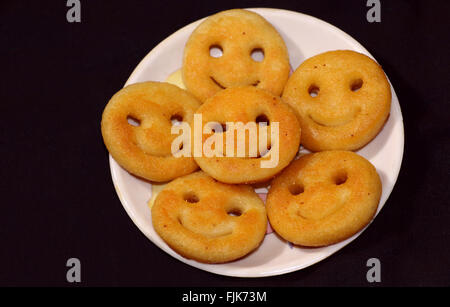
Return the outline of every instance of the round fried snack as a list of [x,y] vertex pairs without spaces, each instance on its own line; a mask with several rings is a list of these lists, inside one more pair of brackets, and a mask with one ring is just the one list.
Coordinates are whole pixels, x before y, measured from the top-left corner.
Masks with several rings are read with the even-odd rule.
[[323,246],[333,244],[348,238],[366,226],[371,220],[376,212],[381,195],[382,188],[380,179],[374,167],[369,161],[353,152],[345,151],[326,151],[318,153],[305,155],[296,160],[277,177],[272,182],[266,202],[266,208],[272,228],[282,237],[288,241],[301,246]]
[[[298,151],[300,142],[300,126],[293,110],[278,97],[266,91],[251,86],[230,88],[219,92],[204,103],[195,113],[202,116],[202,143],[200,148],[194,139],[194,158],[201,169],[219,181],[227,183],[252,183],[265,181],[276,175],[292,161]],[[210,140],[214,137],[222,140],[223,146]],[[213,153],[207,153],[210,148],[214,149]],[[212,133],[208,133],[207,127],[211,129]],[[200,155],[195,152],[203,150]]]
[[152,208],[152,220],[154,229],[169,246],[184,257],[207,263],[221,263],[231,261],[243,257],[258,247],[264,238],[267,225],[267,218],[264,205],[262,201],[250,186],[240,185],[230,185],[218,182],[200,170],[195,173],[176,179],[168,184],[158,195]]
[[289,79],[283,93],[283,100],[292,106],[296,111],[302,127],[302,145],[312,151],[335,150],[355,150],[362,147],[372,140],[381,129],[390,113],[391,95],[390,85],[382,69],[375,61],[364,55],[353,51],[344,50],[324,52],[306,60],[299,66]]
[[172,121],[176,120],[190,122],[195,111],[201,103],[186,91],[168,83],[150,82],[143,82],[130,85],[122,89],[113,96],[105,108],[102,118],[101,127],[104,142],[112,157],[124,168],[131,173],[151,181],[163,182],[195,171],[198,167],[192,157],[176,157],[172,155],[171,147],[172,141],[178,136],[171,133]]
[[[203,102],[217,92],[228,87],[252,85],[259,88],[267,90],[276,95],[281,94],[289,75],[289,61],[287,48],[282,38],[273,26],[257,13],[240,9],[223,11],[209,17],[196,28],[189,38],[185,46],[182,70],[183,79],[187,89]],[[221,52],[221,56],[211,55],[213,49]],[[259,59],[255,53],[260,55]]]

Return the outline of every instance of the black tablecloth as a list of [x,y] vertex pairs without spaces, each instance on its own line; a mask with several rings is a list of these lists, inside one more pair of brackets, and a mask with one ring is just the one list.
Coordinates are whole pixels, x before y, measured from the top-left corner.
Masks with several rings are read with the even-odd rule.
[[[0,285],[59,286],[71,285],[66,280],[66,260],[73,257],[80,259],[82,266],[81,285],[200,286],[373,286],[366,279],[368,258],[379,258],[381,265],[381,281],[377,286],[450,286],[450,254],[449,155],[450,151],[449,80],[449,20],[450,6],[448,1],[381,1],[381,23],[369,23],[366,18],[368,8],[365,0],[343,1],[121,1],[81,1],[81,23],[70,23],[66,21],[67,1],[2,1],[0,5],[0,83],[2,206],[0,221],[1,262]],[[288,9],[311,15],[333,24],[349,34],[369,50],[384,68],[397,93],[403,114],[405,131],[405,152],[399,178],[385,206],[369,228],[353,242],[329,258],[303,270],[284,275],[259,279],[247,279],[219,276],[193,268],[169,256],[148,240],[128,217],[117,196],[111,179],[107,151],[103,144],[100,129],[101,114],[109,98],[122,86],[141,59],[162,40],[183,26],[218,11],[235,7],[271,7]]]

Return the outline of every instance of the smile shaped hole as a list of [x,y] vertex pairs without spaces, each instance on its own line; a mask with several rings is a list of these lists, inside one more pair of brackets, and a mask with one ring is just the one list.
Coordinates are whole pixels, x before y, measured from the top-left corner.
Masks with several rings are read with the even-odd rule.
[[347,180],[347,173],[343,171],[342,171],[338,173],[333,177],[333,180],[336,185],[340,185],[344,184]]
[[183,197],[184,200],[189,203],[195,203],[199,202],[199,197],[193,192],[188,192],[184,194]]
[[215,84],[222,89],[226,89],[226,87],[219,83],[214,77],[210,76],[210,78],[213,82]]
[[361,79],[357,79],[353,81],[350,86],[351,91],[355,92],[359,90],[363,85],[363,80]]
[[271,149],[271,145],[268,145],[266,150],[262,150],[257,156],[256,158],[261,158],[267,156],[265,155],[269,155],[268,154]]
[[264,54],[264,50],[261,48],[255,48],[251,51],[250,55],[252,59],[256,62],[261,62],[263,61],[265,56]]
[[294,184],[290,186],[289,187],[289,192],[293,195],[295,196],[300,194],[304,192],[304,188],[303,185],[299,184]]
[[209,52],[210,56],[214,58],[219,58],[223,56],[223,50],[221,46],[216,44],[211,46],[210,45]]
[[[222,89],[226,89],[227,87],[218,82],[213,76],[210,76],[211,81],[217,86]],[[256,87],[259,85],[261,81],[260,80],[256,80],[256,81],[248,85],[250,85]]]
[[242,215],[242,211],[241,210],[237,208],[233,208],[233,209],[227,211],[227,214],[230,216],[238,217]]
[[320,89],[317,85],[313,84],[308,88],[308,92],[310,96],[314,98],[315,97],[317,97],[320,91]]
[[141,125],[141,121],[135,117],[130,115],[128,115],[127,118],[127,122],[132,126],[133,126],[137,127]]
[[175,114],[171,116],[170,120],[173,126],[177,126],[181,124],[183,120],[183,117],[182,116],[178,114]]
[[261,114],[256,117],[255,122],[259,125],[264,125],[268,126],[270,123],[269,119],[268,118],[265,114]]

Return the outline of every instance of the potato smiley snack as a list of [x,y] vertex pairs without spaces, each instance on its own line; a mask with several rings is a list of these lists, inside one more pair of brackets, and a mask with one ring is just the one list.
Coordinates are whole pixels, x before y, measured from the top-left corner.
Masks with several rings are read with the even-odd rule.
[[243,185],[230,185],[218,182],[204,172],[201,171],[176,179],[167,185],[158,195],[152,208],[152,223],[156,231],[166,243],[183,256],[202,262],[211,263],[221,263],[231,261],[243,257],[258,247],[263,239],[266,231],[267,219],[264,204],[251,187]]
[[273,229],[281,236],[288,241],[301,246],[324,246],[339,242],[353,235],[367,225],[376,213],[382,190],[380,178],[372,164],[364,158],[350,151],[327,151],[318,153],[305,155],[296,160],[277,177],[272,183],[268,195],[266,204],[269,219]]
[[[214,131],[214,135],[222,139],[224,146],[216,149],[220,151],[220,155],[208,156],[205,152],[210,134],[203,134],[203,154],[194,158],[201,169],[217,180],[227,183],[254,183],[269,180],[282,170],[293,160],[299,149],[301,133],[300,125],[293,110],[278,97],[266,91],[250,86],[236,87],[223,90],[207,100],[195,113],[202,116],[203,127],[210,122],[223,127],[221,132]],[[252,138],[250,132],[245,135],[244,126],[251,128],[252,123],[256,130]],[[238,142],[240,133],[246,136],[244,144]],[[239,149],[245,150],[244,155],[237,156]],[[255,150],[253,157],[250,151],[252,144]],[[264,137],[263,128],[267,129]],[[230,142],[229,137],[235,141]],[[252,139],[256,142],[251,143]]]
[[161,182],[170,180],[195,171],[198,167],[192,157],[173,157],[171,150],[171,144],[177,135],[171,134],[172,119],[176,118],[180,120],[190,121],[200,104],[192,95],[176,86],[167,83],[153,82],[144,82],[130,85],[117,92],[111,99],[105,108],[102,118],[101,129],[105,145],[112,156],[121,166],[131,173],[151,181]]
[[302,126],[302,144],[311,151],[334,150],[355,150],[361,148],[373,139],[383,126],[390,112],[391,100],[391,94],[390,85],[381,67],[376,62],[365,55],[349,50],[338,50],[323,53],[312,57],[304,61],[295,71],[289,79],[283,94],[283,100],[292,106],[296,111]]
[[[275,95],[280,95],[288,78],[290,68],[287,48],[281,36],[271,24],[258,14],[247,10],[234,9],[215,14],[209,17],[194,30],[185,46],[182,70],[183,79],[187,89],[203,102],[221,90],[233,86],[253,86],[267,90]],[[251,55],[255,52],[263,53],[263,59],[255,60]],[[215,56],[211,55],[211,49],[219,49],[221,54]]]

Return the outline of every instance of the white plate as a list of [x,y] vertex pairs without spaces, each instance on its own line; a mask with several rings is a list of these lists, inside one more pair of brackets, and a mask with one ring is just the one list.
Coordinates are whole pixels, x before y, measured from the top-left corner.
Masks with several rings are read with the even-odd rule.
[[[175,252],[157,235],[152,226],[151,213],[146,203],[151,198],[151,184],[133,176],[123,169],[110,156],[110,164],[112,177],[118,196],[128,214],[141,231],[155,244],[170,255],[183,262],[203,270],[223,275],[245,277],[258,277],[276,275],[299,270],[318,262],[331,255],[355,239],[361,232],[342,242],[330,246],[319,248],[306,248],[294,247],[288,244],[273,233],[266,236],[261,246],[254,252],[240,260],[224,264],[205,264],[183,258]],[[350,36],[332,25],[313,17],[296,12],[276,9],[266,9],[256,8],[251,10],[260,14],[273,24],[283,37],[288,47],[291,66],[294,70],[307,58],[329,50],[348,49],[363,53],[373,58],[366,49]],[[390,116],[383,129],[374,140],[357,153],[368,159],[377,169],[382,181],[383,190],[377,214],[388,198],[397,179],[401,164],[403,154],[404,138],[402,115],[397,97],[392,87],[392,104]],[[125,85],[149,80],[164,81],[173,72],[180,68],[182,63],[182,55],[185,43],[191,33],[202,20],[199,20],[177,31],[154,48],[141,62],[132,73]]]

